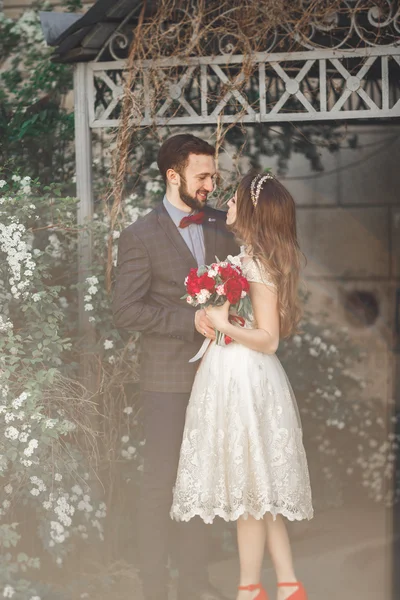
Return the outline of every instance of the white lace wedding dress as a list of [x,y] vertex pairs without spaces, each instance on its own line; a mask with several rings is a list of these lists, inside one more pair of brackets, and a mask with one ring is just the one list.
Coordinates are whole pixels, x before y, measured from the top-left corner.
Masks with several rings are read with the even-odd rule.
[[[259,520],[267,511],[274,516],[281,514],[291,520],[310,519],[313,515],[308,468],[302,440],[301,424],[294,394],[278,357],[257,352],[235,342],[227,346],[218,346],[213,342],[203,359],[197,373],[188,406],[176,482],[174,489],[171,516],[174,520],[187,521],[197,515],[210,524],[217,515],[228,521],[251,515]],[[240,257],[244,274],[250,282],[257,282],[274,287],[267,274],[254,260],[247,257],[243,248]],[[252,320],[245,325],[253,328],[256,324]]]

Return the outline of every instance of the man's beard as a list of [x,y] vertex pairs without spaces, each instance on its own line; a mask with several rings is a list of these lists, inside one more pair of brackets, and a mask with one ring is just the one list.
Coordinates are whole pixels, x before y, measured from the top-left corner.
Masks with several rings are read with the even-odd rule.
[[195,197],[191,196],[188,191],[185,180],[181,177],[181,182],[178,189],[181,200],[188,206],[193,210],[202,210],[208,201],[202,202]]

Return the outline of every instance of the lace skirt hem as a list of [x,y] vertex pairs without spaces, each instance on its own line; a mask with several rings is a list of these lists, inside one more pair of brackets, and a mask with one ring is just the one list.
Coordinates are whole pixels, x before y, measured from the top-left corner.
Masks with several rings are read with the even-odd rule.
[[206,509],[199,507],[195,507],[190,510],[181,512],[178,507],[172,507],[170,515],[173,520],[186,522],[198,515],[206,524],[212,524],[216,516],[223,519],[227,522],[233,521],[237,521],[240,517],[247,518],[251,516],[257,520],[262,519],[266,513],[270,513],[275,521],[277,515],[281,515],[291,521],[311,520],[313,517],[313,508],[302,511],[298,510],[294,511],[284,507],[277,507],[269,503],[256,510],[252,507],[240,506],[233,511],[228,511],[218,508]]

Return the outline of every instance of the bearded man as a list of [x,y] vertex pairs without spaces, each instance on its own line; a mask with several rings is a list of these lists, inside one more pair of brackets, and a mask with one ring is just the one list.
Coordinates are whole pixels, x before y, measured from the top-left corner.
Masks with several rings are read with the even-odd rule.
[[207,574],[207,528],[198,517],[186,523],[173,523],[169,517],[187,406],[197,366],[188,362],[198,351],[205,336],[214,339],[214,331],[204,312],[193,308],[180,299],[185,293],[184,281],[190,269],[239,252],[233,237],[226,227],[226,213],[207,207],[208,196],[214,190],[216,174],[215,148],[189,133],[168,138],[160,148],[157,163],[167,188],[163,202],[148,214],[125,229],[120,235],[116,281],[113,304],[115,325],[121,330],[141,332],[140,389],[145,431],[144,470],[138,514],[138,537],[141,560],[141,575],[146,600],[166,600],[168,585],[167,563],[174,540],[179,573],[178,600],[218,600],[223,597],[209,585]]

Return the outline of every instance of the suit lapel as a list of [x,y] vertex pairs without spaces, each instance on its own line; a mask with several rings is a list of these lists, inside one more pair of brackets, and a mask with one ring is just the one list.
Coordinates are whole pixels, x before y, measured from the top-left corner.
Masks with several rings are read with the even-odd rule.
[[[216,249],[217,222],[217,219],[213,216],[213,212],[206,208],[205,211],[205,219],[202,225],[203,229],[205,248],[205,263],[208,265],[215,261]],[[217,257],[221,260],[225,257]]]
[[193,256],[177,228],[168,213],[163,204],[160,204],[157,210],[158,214],[158,220],[160,225],[178,252],[191,268],[197,268],[197,263],[195,257]]

